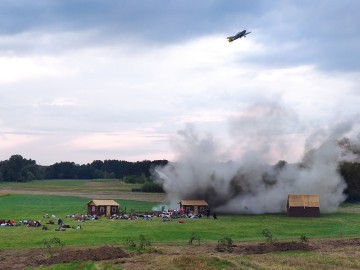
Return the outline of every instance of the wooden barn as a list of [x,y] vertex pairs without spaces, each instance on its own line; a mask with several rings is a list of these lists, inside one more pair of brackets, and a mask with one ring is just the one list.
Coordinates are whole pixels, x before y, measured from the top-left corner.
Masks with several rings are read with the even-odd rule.
[[314,195],[294,194],[290,194],[288,195],[287,206],[287,213],[289,217],[319,217],[320,215],[320,196],[318,195]]
[[192,212],[194,214],[206,214],[206,210],[208,209],[208,203],[204,200],[182,200],[178,203],[180,204],[180,209],[183,209],[186,214],[187,212],[187,214]]
[[92,200],[87,203],[87,214],[89,215],[106,216],[110,216],[114,214],[119,214],[119,204],[113,200]]

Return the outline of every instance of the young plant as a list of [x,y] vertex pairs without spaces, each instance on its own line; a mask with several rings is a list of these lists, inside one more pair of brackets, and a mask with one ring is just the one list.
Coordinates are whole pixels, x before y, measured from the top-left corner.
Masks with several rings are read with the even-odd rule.
[[55,238],[49,239],[44,239],[43,241],[43,245],[44,247],[50,255],[52,257],[53,257],[56,251],[61,251],[64,246],[63,242],[62,244],[59,238],[53,237]]
[[135,242],[131,237],[127,237],[125,241],[125,242],[127,246],[132,248],[136,247],[136,243]]
[[140,250],[144,250],[147,247],[151,246],[151,242],[145,238],[145,236],[141,234],[139,238],[140,238],[139,248]]
[[300,241],[304,243],[308,243],[309,239],[307,236],[303,235],[300,236]]
[[194,241],[197,241],[199,246],[200,244],[200,237],[197,233],[193,232],[188,243],[191,245],[191,243],[192,245]]
[[262,235],[265,237],[267,242],[269,243],[273,243],[274,239],[273,240],[273,236],[270,230],[268,229],[263,229],[262,231]]

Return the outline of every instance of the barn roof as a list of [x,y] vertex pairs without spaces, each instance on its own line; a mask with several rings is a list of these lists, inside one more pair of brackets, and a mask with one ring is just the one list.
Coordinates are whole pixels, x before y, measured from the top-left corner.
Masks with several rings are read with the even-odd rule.
[[288,197],[288,207],[320,207],[320,197],[319,195],[315,195],[295,194],[289,194]]
[[186,206],[208,206],[208,203],[204,200],[181,200],[180,203],[181,205]]
[[87,203],[89,205],[101,206],[100,205],[102,206],[105,205],[115,206],[119,206],[119,204],[113,200],[92,200]]

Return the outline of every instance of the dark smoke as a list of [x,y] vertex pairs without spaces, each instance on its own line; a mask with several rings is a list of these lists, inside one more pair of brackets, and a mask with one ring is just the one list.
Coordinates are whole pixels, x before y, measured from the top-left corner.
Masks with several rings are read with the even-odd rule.
[[[173,143],[179,157],[176,162],[171,162],[165,167],[156,169],[158,181],[162,183],[169,202],[175,207],[181,199],[202,199],[207,200],[212,208],[219,212],[226,213],[271,213],[285,211],[287,194],[319,194],[321,202],[321,212],[333,212],[346,197],[343,192],[347,185],[337,171],[339,163],[345,160],[352,160],[358,156],[344,146],[345,142],[341,143],[338,141],[353,130],[352,122],[343,122],[330,129],[311,135],[304,144],[303,157],[295,163],[289,163],[285,161],[278,162],[274,165],[269,165],[270,159],[298,148],[296,141],[289,142],[289,138],[298,138],[299,130],[303,127],[293,112],[276,105],[272,104],[264,106],[255,106],[230,121],[230,133],[234,138],[232,143],[227,147],[215,140],[211,135],[200,136],[191,125],[179,132]],[[230,156],[232,161],[224,161],[225,156]]]

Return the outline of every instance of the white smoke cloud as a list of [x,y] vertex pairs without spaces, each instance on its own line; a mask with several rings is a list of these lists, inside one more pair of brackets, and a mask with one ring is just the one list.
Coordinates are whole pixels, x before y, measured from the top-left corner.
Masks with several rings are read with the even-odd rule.
[[[346,160],[353,160],[356,156],[339,145],[339,140],[353,131],[352,121],[342,122],[331,128],[326,129],[308,136],[308,140],[298,141],[293,139],[305,134],[300,132],[306,126],[301,123],[294,112],[277,104],[257,104],[242,113],[236,118],[230,119],[230,134],[233,140],[228,145],[215,139],[211,134],[202,135],[198,134],[193,126],[189,126],[178,132],[178,136],[173,141],[173,146],[178,156],[178,160],[156,170],[158,181],[162,183],[170,204],[174,205],[182,199],[204,199],[208,201],[213,210],[223,213],[273,213],[286,211],[287,194],[320,194],[321,212],[330,212],[335,210],[346,198],[343,192],[347,186],[337,170],[340,162]],[[275,165],[270,165],[281,159],[281,155],[299,149],[299,143],[303,149],[302,158],[293,163],[280,161]]]

